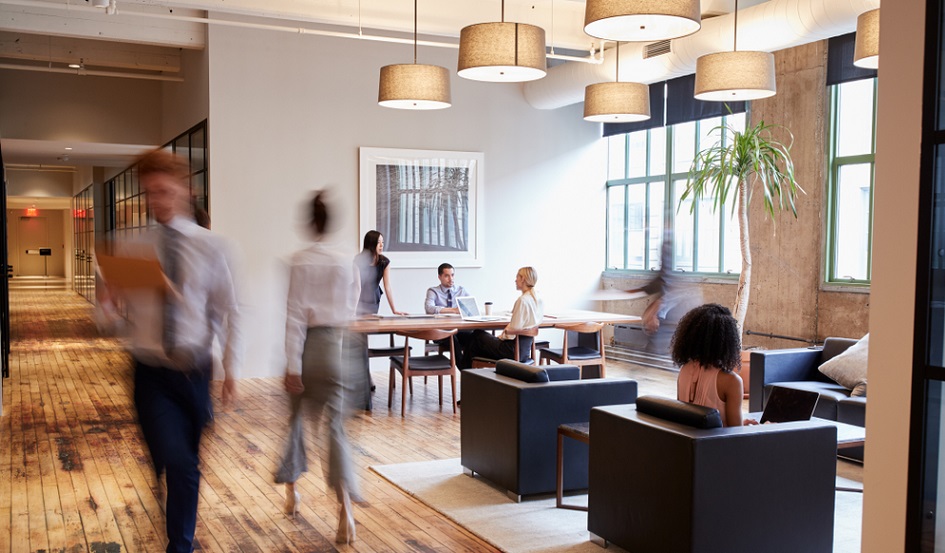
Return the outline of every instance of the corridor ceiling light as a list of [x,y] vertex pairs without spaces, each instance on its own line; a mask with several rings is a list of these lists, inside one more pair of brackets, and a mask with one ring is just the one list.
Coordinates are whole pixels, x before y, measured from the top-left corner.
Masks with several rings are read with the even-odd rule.
[[879,19],[880,9],[875,9],[860,14],[857,18],[856,38],[855,42],[854,65],[860,67],[870,69],[878,69],[879,59]]
[[648,86],[644,84],[631,82],[619,82],[619,57],[620,42],[616,47],[616,75],[615,82],[608,82],[589,85],[585,89],[584,112],[584,119],[593,122],[635,122],[647,120],[651,117]]
[[745,101],[766,98],[776,94],[776,80],[774,68],[774,57],[772,53],[756,51],[737,51],[737,24],[738,4],[736,0],[734,15],[734,30],[733,51],[703,55],[697,59],[694,98],[706,101]]
[[536,80],[546,76],[546,53],[544,28],[522,23],[508,23],[504,21],[504,0],[502,0],[502,22],[473,24],[465,27],[461,30],[458,60],[458,76],[473,80],[495,82],[520,82]]
[[417,64],[417,0],[414,0],[414,64],[398,64],[381,67],[378,96],[378,104],[384,107],[402,109],[425,110],[443,109],[451,106],[450,76],[447,68],[441,66]]
[[617,41],[656,41],[677,38],[695,33],[701,28],[700,0],[586,0],[584,31],[589,35],[598,38]]

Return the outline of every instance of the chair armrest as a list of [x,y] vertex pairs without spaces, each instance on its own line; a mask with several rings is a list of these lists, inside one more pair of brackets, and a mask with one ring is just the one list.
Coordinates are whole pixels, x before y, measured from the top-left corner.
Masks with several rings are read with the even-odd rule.
[[765,398],[764,390],[767,385],[779,382],[818,380],[815,373],[820,362],[821,354],[821,348],[795,348],[765,351],[752,351],[750,357],[750,411],[763,411]]

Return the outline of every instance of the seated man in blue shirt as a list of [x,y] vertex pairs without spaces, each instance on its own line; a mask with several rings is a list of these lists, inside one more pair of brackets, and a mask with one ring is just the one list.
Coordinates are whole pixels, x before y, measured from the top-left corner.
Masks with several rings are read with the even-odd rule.
[[[469,296],[468,292],[463,287],[454,284],[454,267],[448,263],[443,263],[438,266],[438,276],[440,284],[427,290],[424,308],[427,314],[459,314],[456,299],[460,297]],[[470,331],[461,331],[455,335],[454,346],[454,353],[459,360],[467,340],[471,333]],[[441,346],[448,347],[448,343],[442,339]]]
[[458,314],[459,312],[456,302],[456,298],[467,296],[469,295],[463,287],[454,284],[454,267],[448,263],[442,263],[438,268],[438,277],[440,281],[440,285],[432,287],[427,290],[425,304],[425,312],[428,314]]

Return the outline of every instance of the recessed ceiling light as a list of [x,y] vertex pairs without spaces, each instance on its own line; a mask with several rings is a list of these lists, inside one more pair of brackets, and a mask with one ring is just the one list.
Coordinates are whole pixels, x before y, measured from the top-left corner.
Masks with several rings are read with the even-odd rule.
[[79,69],[81,68],[81,64],[76,63],[72,63],[67,66],[70,68],[75,69]]
[[71,147],[65,147],[64,149],[68,151],[70,151],[74,149]]

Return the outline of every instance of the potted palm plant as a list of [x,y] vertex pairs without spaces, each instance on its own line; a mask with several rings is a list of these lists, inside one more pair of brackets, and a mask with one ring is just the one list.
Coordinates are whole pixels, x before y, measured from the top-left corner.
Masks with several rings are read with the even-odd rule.
[[[690,170],[682,200],[692,199],[692,210],[701,200],[710,199],[714,210],[720,209],[727,201],[731,203],[733,214],[737,213],[742,261],[733,314],[742,332],[749,299],[752,266],[749,233],[749,206],[755,187],[760,188],[765,210],[771,217],[787,208],[797,217],[795,200],[799,191],[804,192],[795,179],[794,165],[790,152],[794,136],[782,125],[771,125],[761,121],[741,132],[729,125],[721,125],[713,129],[711,133],[718,133],[720,140],[710,147],[698,153]],[[778,140],[772,135],[775,130],[783,131],[788,137],[787,143]]]

